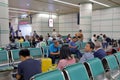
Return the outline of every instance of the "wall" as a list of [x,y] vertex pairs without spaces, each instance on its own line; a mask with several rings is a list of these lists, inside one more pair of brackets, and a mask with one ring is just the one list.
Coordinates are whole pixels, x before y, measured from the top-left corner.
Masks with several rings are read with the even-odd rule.
[[18,28],[18,18],[14,18],[10,21],[12,26],[15,32]]
[[[92,24],[91,31],[89,31],[93,34],[91,35],[96,34],[98,35],[102,33],[102,34],[106,34],[107,36],[111,38],[118,39],[120,38],[119,33],[120,35],[120,27],[119,29],[120,25],[120,7],[114,7],[116,8],[112,8],[97,10],[93,11],[92,18]],[[60,15],[59,18],[59,33],[61,33],[63,35],[67,35],[69,33],[73,35],[79,30],[79,25],[77,25],[77,13],[72,13],[74,14]],[[83,30],[84,37],[85,36],[87,35],[85,35],[87,32]],[[87,39],[83,40],[85,41],[89,40]]]
[[102,33],[105,34],[110,37],[113,38],[117,39],[120,38],[119,33],[120,35],[120,27],[119,29],[120,25],[120,7],[115,7],[117,8],[111,8],[99,10],[97,10],[93,12],[92,21],[92,34],[97,33],[98,34]]
[[[90,32],[93,34],[98,34],[102,33],[107,35],[108,36],[112,38],[118,39],[119,38],[120,30],[119,28],[120,24],[120,7],[114,7],[116,8],[112,8],[97,10],[93,11],[92,20],[92,25],[91,29],[92,28]],[[38,34],[47,35],[47,33],[50,33],[51,35],[53,28],[55,28],[57,32],[63,35],[66,35],[70,33],[73,36],[77,31],[78,33],[79,27],[79,25],[77,25],[77,13],[70,13],[72,14],[68,14],[56,16],[58,17],[54,19],[54,27],[52,28],[48,27],[48,22],[49,16],[48,18],[40,17],[39,14],[37,14],[33,15],[32,24],[32,29],[33,31],[36,30]],[[83,30],[83,32],[84,36],[88,36],[85,34],[88,32]],[[86,37],[85,41],[88,40]],[[49,14],[48,12],[47,14]]]
[[[58,15],[55,19],[54,17],[54,25],[53,28],[50,28],[49,26],[48,28],[48,21],[49,17],[38,16],[40,15],[39,14],[33,15],[32,18],[32,28],[33,32],[34,30],[40,35],[46,36],[48,32],[49,33],[51,34],[53,30],[54,27],[55,30],[56,28],[56,32],[59,32],[59,23],[58,19],[59,21]],[[49,14],[48,12],[47,14]],[[46,14],[46,13],[45,12],[45,14]]]
[[8,12],[9,14],[8,5],[8,0],[0,0],[0,12],[1,10],[0,15],[0,47],[5,47],[7,43],[8,45],[9,42],[9,17]]
[[[72,14],[60,15],[59,18],[59,33],[63,35],[71,34],[71,36],[74,36],[76,32],[77,33],[81,27],[78,26],[81,26],[77,24],[77,19],[78,15],[77,17],[78,13],[70,13]],[[83,32],[84,36],[84,41],[88,41],[88,35],[89,31],[88,33],[89,30],[84,28]]]
[[74,13],[72,14],[60,15],[59,18],[59,32],[61,35],[65,35],[70,34],[73,36],[75,33],[79,31],[79,25],[77,25],[77,13]]

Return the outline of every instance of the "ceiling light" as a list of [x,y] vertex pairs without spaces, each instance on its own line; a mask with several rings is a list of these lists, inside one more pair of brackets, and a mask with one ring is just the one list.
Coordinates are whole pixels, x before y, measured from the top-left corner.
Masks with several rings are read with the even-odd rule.
[[39,17],[50,18],[51,17],[52,18],[56,18],[58,16],[54,15],[44,14],[40,14],[38,15]]
[[78,5],[67,2],[59,0],[52,0],[54,1],[65,4],[70,5],[77,7],[81,7]]
[[29,6],[31,5],[27,3],[26,5]]
[[29,15],[27,14],[23,14],[22,13],[21,18],[25,18]]
[[56,9],[56,11],[59,11],[59,9]]
[[102,3],[94,0],[88,0],[94,3],[96,3],[100,5],[102,5],[106,7],[111,7],[109,5],[105,4]]
[[20,13],[25,14],[27,12],[17,11],[9,10],[9,12],[14,13]]

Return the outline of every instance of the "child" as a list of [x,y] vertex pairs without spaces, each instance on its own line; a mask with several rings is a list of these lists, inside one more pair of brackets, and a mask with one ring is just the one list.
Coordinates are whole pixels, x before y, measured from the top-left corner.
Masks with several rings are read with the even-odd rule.
[[61,70],[66,66],[68,66],[68,65],[76,63],[76,62],[75,58],[71,56],[71,52],[68,46],[64,45],[66,46],[62,46],[60,50],[60,58],[57,68]]
[[95,46],[93,42],[88,42],[85,47],[85,52],[87,53],[83,53],[85,54],[81,57],[80,62],[82,63],[86,62],[86,61],[94,58],[93,52],[92,52],[94,48],[94,46]]

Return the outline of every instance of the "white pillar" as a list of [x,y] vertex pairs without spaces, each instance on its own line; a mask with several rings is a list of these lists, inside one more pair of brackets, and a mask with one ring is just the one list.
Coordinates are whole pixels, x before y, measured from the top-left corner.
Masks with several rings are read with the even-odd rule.
[[13,27],[14,31],[18,30],[18,18],[13,18],[11,21],[11,26]]
[[9,15],[8,12],[9,14],[8,9],[8,0],[0,0],[0,47],[4,47],[5,45],[9,43]]
[[88,41],[88,40],[91,36],[91,27],[92,21],[91,23],[92,19],[92,3],[86,3],[84,4],[80,4],[80,25],[79,29],[82,29],[84,36],[84,41]]

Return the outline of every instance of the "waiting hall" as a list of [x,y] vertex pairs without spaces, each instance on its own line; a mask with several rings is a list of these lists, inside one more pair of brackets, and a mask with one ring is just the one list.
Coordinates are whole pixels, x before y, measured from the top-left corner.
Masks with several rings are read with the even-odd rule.
[[120,80],[120,27],[119,29],[120,23],[120,0],[0,0],[0,11],[1,9],[0,16],[0,80]]

